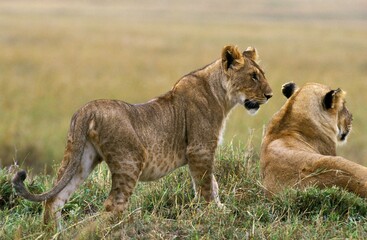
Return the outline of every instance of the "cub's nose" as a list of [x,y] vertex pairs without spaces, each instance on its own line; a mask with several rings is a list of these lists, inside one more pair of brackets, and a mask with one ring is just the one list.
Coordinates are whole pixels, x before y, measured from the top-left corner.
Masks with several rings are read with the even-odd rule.
[[274,94],[270,93],[268,94],[264,94],[264,96],[265,96],[267,100],[271,98],[273,95]]

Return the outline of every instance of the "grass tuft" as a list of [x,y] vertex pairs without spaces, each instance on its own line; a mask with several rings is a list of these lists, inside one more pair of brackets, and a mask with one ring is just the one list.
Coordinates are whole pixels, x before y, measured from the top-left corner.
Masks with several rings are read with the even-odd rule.
[[299,215],[300,218],[308,219],[312,219],[316,217],[322,217],[323,219],[346,220],[359,220],[367,218],[367,205],[364,199],[358,197],[354,194],[346,191],[337,187],[334,187],[320,190],[314,187],[311,187],[307,189],[300,191],[292,189],[289,189],[274,199],[274,205],[279,215]]

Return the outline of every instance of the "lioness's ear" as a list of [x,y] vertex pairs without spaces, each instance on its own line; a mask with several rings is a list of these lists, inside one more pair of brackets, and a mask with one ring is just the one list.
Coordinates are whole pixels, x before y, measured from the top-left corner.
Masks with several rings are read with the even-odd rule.
[[339,88],[338,89],[329,91],[325,96],[323,100],[323,104],[326,109],[333,109],[333,108],[341,106],[342,103],[345,96],[345,92]]
[[256,48],[250,47],[248,47],[243,53],[244,56],[256,62],[259,60],[259,56],[257,52]]
[[242,55],[238,49],[237,46],[235,46],[229,45],[231,46],[225,46],[222,51],[222,63],[224,71],[227,72],[229,68],[235,69],[241,65],[245,64],[244,63],[244,59]]
[[282,85],[282,91],[283,95],[287,98],[291,97],[297,88],[296,84],[292,82],[289,82]]

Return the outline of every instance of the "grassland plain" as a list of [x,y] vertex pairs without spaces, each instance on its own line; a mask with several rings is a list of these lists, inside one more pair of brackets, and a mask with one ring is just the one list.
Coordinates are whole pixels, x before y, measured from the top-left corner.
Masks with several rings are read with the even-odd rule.
[[366,3],[362,1],[337,2],[321,1],[300,1],[296,4],[292,1],[259,1],[251,4],[238,1],[199,3],[187,1],[153,3],[149,1],[131,2],[106,1],[102,4],[96,1],[0,1],[0,110],[1,114],[0,135],[0,158],[2,163],[8,163],[15,159],[26,164],[38,163],[37,168],[54,161],[59,162],[62,156],[69,122],[74,111],[88,101],[99,98],[115,98],[134,103],[144,102],[169,90],[180,77],[219,58],[222,46],[232,43],[243,49],[250,45],[257,47],[268,79],[274,90],[274,98],[254,117],[249,117],[241,107],[236,108],[229,118],[225,139],[227,143],[233,141],[246,141],[250,129],[255,129],[255,141],[259,146],[263,127],[274,112],[278,110],[285,100],[279,90],[283,82],[294,81],[301,85],[306,82],[315,81],[342,88],[348,92],[348,104],[355,116],[354,130],[347,145],[341,149],[340,154],[361,163],[367,163],[366,134],[367,108],[361,107],[361,103],[365,101],[367,62],[364,54],[367,48]]
[[[341,199],[350,198],[364,206],[360,199],[338,190],[314,193],[323,195],[318,213],[304,219],[301,209],[298,215],[292,211],[305,193],[290,193],[292,197],[273,202],[263,199],[257,168],[257,150],[261,140],[262,129],[274,112],[278,110],[285,100],[280,92],[280,86],[286,81],[294,81],[300,85],[311,81],[324,83],[336,88],[340,87],[348,92],[348,105],[354,115],[354,128],[347,145],[340,148],[340,154],[354,161],[367,165],[367,124],[367,109],[363,104],[366,100],[367,76],[367,3],[363,1],[317,1],[268,1],[262,0],[251,3],[236,0],[203,2],[193,1],[121,1],[20,1],[0,1],[0,167],[15,160],[26,166],[33,166],[34,172],[45,169],[51,173],[61,160],[70,118],[75,110],[88,101],[99,98],[118,98],[134,103],[144,102],[167,91],[180,77],[217,59],[223,46],[234,43],[243,49],[251,45],[258,49],[266,75],[274,91],[274,96],[255,117],[249,117],[240,106],[229,117],[224,146],[225,157],[218,153],[218,169],[223,201],[230,205],[231,213],[226,215],[211,209],[204,211],[209,217],[203,218],[203,213],[190,208],[192,197],[184,195],[190,191],[187,173],[183,170],[147,187],[143,184],[139,185],[139,195],[133,198],[127,229],[132,229],[127,234],[145,237],[154,236],[202,238],[218,237],[293,238],[347,237],[364,239],[366,232],[365,218],[346,214],[324,217],[322,204],[336,191]],[[41,231],[39,212],[41,207],[15,198],[12,207],[1,209],[1,236],[19,236],[33,238],[50,236]],[[69,204],[67,226],[77,223],[100,207],[108,188],[108,175],[102,167]],[[231,148],[252,138],[252,168],[248,168],[242,155],[232,160],[233,155],[249,153],[245,145],[231,153]],[[34,189],[45,190],[51,185],[52,179],[43,175],[34,179],[43,181]],[[273,212],[282,205],[288,210],[278,215]],[[106,234],[112,226],[105,226],[101,233]],[[67,236],[75,236],[75,229],[71,228]],[[263,223],[263,214],[267,220]]]

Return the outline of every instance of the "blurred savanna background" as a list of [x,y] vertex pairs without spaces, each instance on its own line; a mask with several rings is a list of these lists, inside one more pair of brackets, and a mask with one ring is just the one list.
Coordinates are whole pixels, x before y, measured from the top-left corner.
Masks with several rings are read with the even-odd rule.
[[294,81],[300,86],[307,82],[319,82],[335,88],[340,87],[347,92],[348,107],[354,113],[354,126],[347,145],[339,148],[339,154],[367,166],[367,2],[363,0],[269,0],[247,1],[236,0],[222,1],[170,1],[166,0],[154,1],[126,1],[68,0],[62,1],[10,0],[0,2],[0,168],[9,165],[15,161],[24,166],[31,167],[37,172],[49,171],[61,161],[70,119],[73,113],[86,102],[99,98],[119,99],[132,103],[142,103],[168,91],[180,77],[219,58],[223,45],[234,44],[244,51],[249,45],[257,48],[268,80],[274,91],[274,97],[253,117],[249,116],[243,107],[238,106],[229,117],[224,144],[246,142],[249,136],[253,137],[255,149],[259,148],[264,126],[285,101],[280,89],[285,82]]

